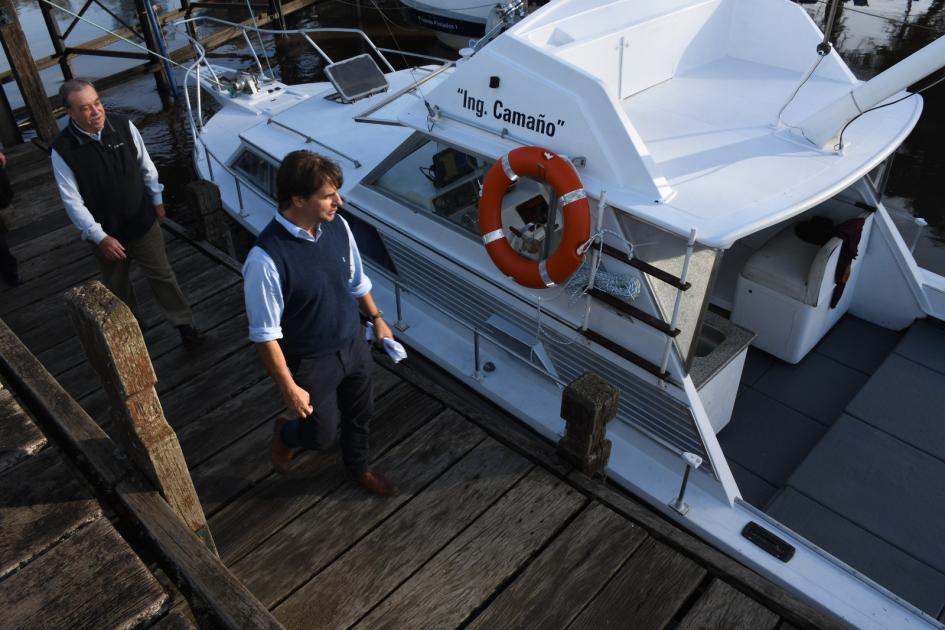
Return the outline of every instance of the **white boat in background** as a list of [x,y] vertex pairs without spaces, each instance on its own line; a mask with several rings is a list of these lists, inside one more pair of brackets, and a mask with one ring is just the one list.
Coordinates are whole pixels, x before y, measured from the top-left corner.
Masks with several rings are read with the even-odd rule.
[[471,46],[469,42],[481,39],[492,30],[497,28],[501,30],[524,17],[526,12],[526,3],[522,0],[484,2],[480,0],[399,0],[404,8],[408,20],[420,26],[431,29],[443,43],[457,50]]
[[[884,329],[903,330],[922,319],[945,319],[945,278],[918,267],[880,200],[873,180],[921,117],[922,97],[901,91],[945,64],[945,38],[863,84],[836,53],[816,50],[823,36],[802,8],[786,0],[555,0],[458,62],[396,71],[360,31],[372,53],[335,63],[314,43],[323,29],[299,30],[326,59],[330,82],[289,86],[259,73],[239,73],[197,62],[187,74],[220,104],[209,120],[193,107],[194,160],[200,176],[218,184],[225,208],[238,223],[256,234],[274,217],[274,174],[283,155],[302,148],[323,152],[343,166],[345,211],[363,251],[379,306],[396,316],[400,339],[552,441],[565,429],[559,415],[561,386],[591,370],[620,390],[619,412],[609,427],[611,478],[687,529],[853,627],[890,629],[938,627],[945,602],[945,544],[941,535],[945,505],[945,435],[940,414],[914,419],[914,439],[873,447],[875,429],[838,418],[770,504],[754,506],[744,499],[718,435],[733,416],[749,344],[787,375],[846,313]],[[875,383],[941,410],[945,386],[918,389],[914,382]],[[743,448],[778,449],[762,438],[743,435]],[[694,467],[682,504],[676,501],[687,466]]]

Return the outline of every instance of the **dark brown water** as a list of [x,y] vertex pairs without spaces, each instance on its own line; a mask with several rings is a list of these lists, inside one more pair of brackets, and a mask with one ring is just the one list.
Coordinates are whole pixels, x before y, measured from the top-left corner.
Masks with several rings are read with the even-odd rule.
[[[931,224],[915,253],[920,264],[945,274],[945,82],[923,93],[926,107],[920,122],[896,156],[885,199],[908,243],[916,230],[911,221],[912,215],[923,217]],[[854,2],[846,2],[833,38],[838,50],[859,78],[869,78],[945,33],[945,0],[869,0],[868,6],[854,6]],[[194,178],[191,155],[191,143],[184,106],[163,110],[152,77],[146,75],[103,93],[105,104],[137,121],[166,186],[166,200],[171,214],[186,223],[184,186]],[[394,0],[383,2],[379,11],[370,0],[359,13],[353,2],[330,0],[313,9],[290,17],[289,27],[326,26],[351,26],[363,28],[378,45],[447,57],[456,56],[431,35],[412,29],[404,29]],[[288,84],[322,80],[322,60],[300,39],[267,37],[263,39],[275,74]],[[52,52],[35,0],[17,0],[18,13],[37,56]],[[214,50],[214,62],[251,68],[254,62],[240,42]],[[75,61],[76,73],[93,78],[123,68],[114,59],[88,58]],[[133,3],[126,0],[104,0],[103,4],[128,24],[135,21]],[[340,40],[324,44],[328,54],[338,59],[361,51],[358,43]],[[803,4],[816,23],[823,26],[826,4],[819,1]],[[81,23],[69,43],[77,43],[100,35],[97,30]],[[106,26],[115,26],[115,20],[103,10],[89,11],[90,18]],[[42,73],[51,93],[62,77],[55,68]],[[179,7],[179,0],[165,0],[155,3],[167,11]],[[77,11],[84,0],[54,0]],[[5,87],[15,107],[20,97],[12,84]],[[175,49],[183,40],[171,38],[169,45]],[[63,29],[68,25],[68,16],[60,13]],[[233,14],[234,19],[244,19],[246,12]],[[177,71],[178,84],[182,83],[183,73]]]

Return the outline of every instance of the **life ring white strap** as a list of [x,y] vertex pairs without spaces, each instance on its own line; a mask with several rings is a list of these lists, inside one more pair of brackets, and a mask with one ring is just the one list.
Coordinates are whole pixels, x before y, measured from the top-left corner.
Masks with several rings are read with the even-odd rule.
[[547,268],[547,260],[543,260],[539,263],[538,268],[539,274],[541,279],[544,283],[546,287],[551,287],[556,285],[551,279],[548,273]]
[[560,202],[562,207],[585,198],[588,197],[584,188],[579,188],[560,196]]
[[505,238],[505,234],[501,228],[489,232],[482,236],[482,238],[484,245],[488,245],[493,242],[497,240]]
[[508,153],[501,158],[501,165],[505,175],[512,182],[518,181],[518,176],[512,169],[508,157]]

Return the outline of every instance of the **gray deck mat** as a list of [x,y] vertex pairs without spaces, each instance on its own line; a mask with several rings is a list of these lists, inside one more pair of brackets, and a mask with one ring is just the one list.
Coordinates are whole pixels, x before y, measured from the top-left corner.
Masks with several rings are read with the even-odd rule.
[[908,554],[925,562],[945,574],[945,463],[859,420],[843,414],[788,480],[789,486]]
[[945,375],[945,329],[925,321],[917,321],[909,330],[896,349],[896,353],[903,355],[940,373]]
[[847,407],[846,412],[945,462],[945,383],[945,375],[901,355],[898,349],[896,353],[890,355],[865,386],[854,398]]
[[766,511],[788,527],[799,533],[867,576],[931,615],[936,616],[945,604],[945,574],[932,568],[791,488],[786,488],[771,502]]

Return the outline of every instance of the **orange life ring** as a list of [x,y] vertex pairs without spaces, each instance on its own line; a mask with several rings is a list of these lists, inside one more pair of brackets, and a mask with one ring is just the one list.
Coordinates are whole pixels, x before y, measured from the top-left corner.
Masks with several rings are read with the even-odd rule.
[[[578,248],[587,241],[590,235],[590,212],[588,200],[579,177],[569,161],[543,148],[531,146],[514,149],[494,164],[485,177],[478,213],[481,235],[488,254],[497,267],[521,285],[532,288],[546,288],[565,281],[576,271],[583,261],[583,255],[578,253]],[[545,261],[534,261],[520,255],[510,245],[502,228],[501,214],[503,197],[511,185],[520,175],[541,179],[551,185],[561,202],[564,225],[563,236],[557,248]]]

